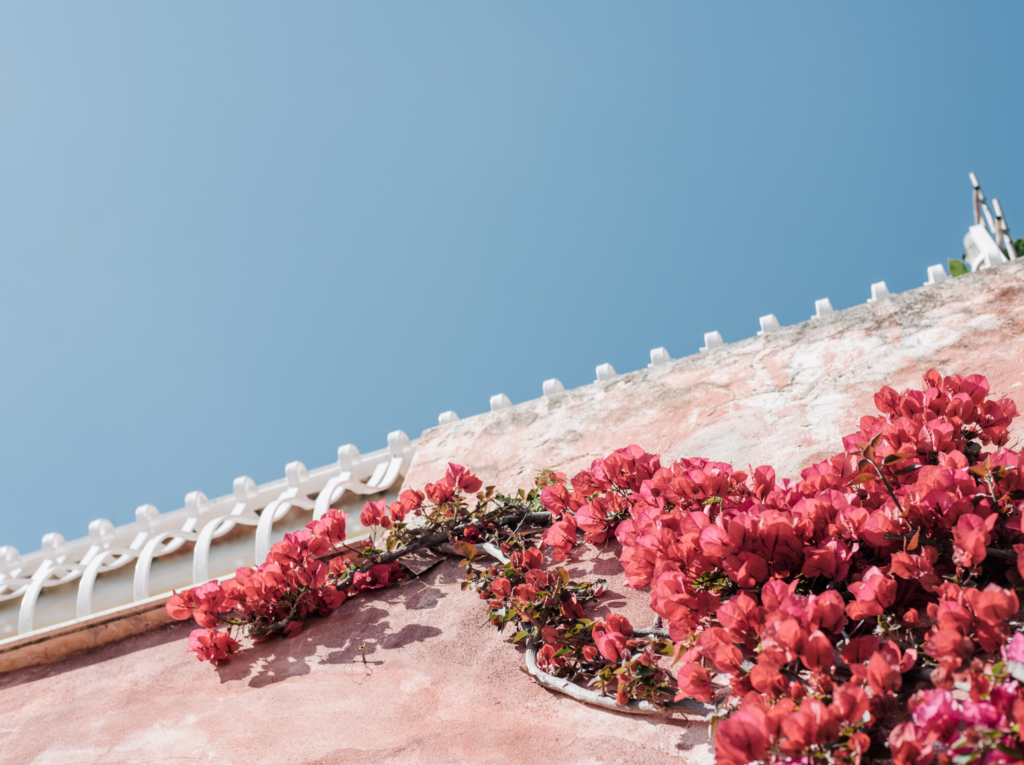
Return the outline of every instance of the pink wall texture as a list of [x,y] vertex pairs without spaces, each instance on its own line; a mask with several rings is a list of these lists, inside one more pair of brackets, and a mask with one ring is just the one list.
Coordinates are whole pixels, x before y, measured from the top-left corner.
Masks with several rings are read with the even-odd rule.
[[[460,569],[446,561],[415,581],[352,600],[330,617],[314,622],[298,637],[248,648],[217,670],[184,653],[190,625],[176,624],[56,663],[23,669],[0,676],[0,763],[141,763],[145,762],[262,763],[706,763],[712,759],[705,723],[679,716],[657,721],[594,710],[535,686],[521,671],[522,654],[483,622],[484,604],[457,586]],[[669,457],[702,456],[743,465],[773,464],[784,477],[841,449],[840,436],[853,430],[860,415],[873,412],[872,396],[880,385],[917,386],[924,371],[987,374],[994,394],[1024,402],[1024,264],[1014,264],[917,290],[703,354],[425,432],[405,485],[417,487],[442,475],[447,460],[469,465],[487,482],[507,487],[529,484],[537,467],[554,466],[570,471],[633,441]],[[597,612],[623,611],[641,625],[651,618],[644,592],[625,589],[614,549],[590,549],[571,563],[571,573],[607,577],[610,593]]]

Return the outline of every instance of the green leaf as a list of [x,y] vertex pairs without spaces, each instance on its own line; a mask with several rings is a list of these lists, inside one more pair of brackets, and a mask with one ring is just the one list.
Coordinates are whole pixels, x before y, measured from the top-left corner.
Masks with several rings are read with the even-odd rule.
[[1001,752],[1015,759],[1015,760],[1019,760],[1023,757],[1022,753],[1003,744],[997,743],[995,748]]
[[954,277],[970,273],[970,269],[962,260],[950,259],[948,261],[950,274]]
[[524,639],[529,636],[529,632],[527,630],[523,630],[515,635],[512,642],[515,643],[520,641]]

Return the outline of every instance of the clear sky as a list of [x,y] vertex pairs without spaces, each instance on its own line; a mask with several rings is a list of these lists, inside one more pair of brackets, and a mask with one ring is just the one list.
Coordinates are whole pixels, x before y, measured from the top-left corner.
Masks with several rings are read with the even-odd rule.
[[1024,236],[1022,3],[339,3],[4,3],[0,6],[0,541],[32,552],[45,531],[80,537],[93,517],[128,523],[139,503],[174,511],[190,489],[222,496],[238,474],[271,481],[295,458],[312,468],[332,461],[343,442],[367,452],[384,446],[387,432],[401,428],[414,438],[450,408],[464,417],[487,410],[490,395],[503,391],[515,402],[538,397],[543,379],[557,376],[569,388],[589,383],[604,361],[624,373],[645,366],[651,347],[666,346],[674,358],[696,353],[705,331],[719,329],[728,343],[754,335],[761,315],[774,312],[783,325],[808,319],[815,299],[828,296],[837,309],[861,303],[880,279],[894,292],[921,286],[927,266],[959,255],[971,216],[969,170],[1002,202],[1015,237]]

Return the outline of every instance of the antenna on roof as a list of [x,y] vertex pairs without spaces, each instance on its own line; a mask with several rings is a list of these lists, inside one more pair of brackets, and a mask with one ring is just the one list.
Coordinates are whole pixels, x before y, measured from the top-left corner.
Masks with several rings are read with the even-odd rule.
[[984,201],[984,196],[981,190],[980,185],[975,174],[970,171],[969,176],[973,187],[972,196],[974,215],[974,220],[975,226],[981,222],[980,206]]
[[992,198],[992,207],[995,212],[997,225],[1003,243],[1005,248],[1012,259],[1016,255],[1015,250],[1008,226],[1002,211],[1001,206],[997,198]]
[[969,176],[972,186],[972,194],[974,222],[964,239],[965,258],[970,264],[973,270],[989,267],[1002,262],[1016,260],[1017,254],[1001,206],[996,198],[992,199],[992,208],[996,211],[993,216],[976,175],[970,171]]

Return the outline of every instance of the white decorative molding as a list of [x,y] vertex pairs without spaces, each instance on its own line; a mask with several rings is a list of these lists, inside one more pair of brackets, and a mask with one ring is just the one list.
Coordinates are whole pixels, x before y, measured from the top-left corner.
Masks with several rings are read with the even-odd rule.
[[606,382],[612,380],[618,376],[610,363],[605,363],[596,367],[596,378],[595,382]]
[[945,281],[949,278],[943,265],[939,264],[934,264],[936,265],[929,266],[927,270],[928,279],[923,286],[931,286]]
[[[177,562],[172,568],[185,587],[189,578],[196,584],[233,573],[235,565],[226,570],[212,570],[210,556],[218,541],[238,526],[265,526],[241,566],[262,563],[269,548],[272,526],[294,508],[315,512],[322,503],[323,512],[348,492],[361,495],[380,493],[399,485],[415,452],[415,445],[402,430],[388,434],[388,447],[362,456],[352,444],[338,448],[338,462],[309,471],[298,461],[287,465],[285,478],[258,486],[248,475],[235,479],[232,494],[212,499],[198,491],[188,493],[183,509],[162,514],[151,503],[135,509],[135,522],[116,527],[104,518],[91,521],[86,537],[66,542],[58,532],[45,535],[40,550],[23,556],[12,546],[0,546],[0,601],[18,601],[17,635],[48,630],[51,625],[93,617],[95,593],[107,573],[122,569],[131,570],[131,600],[113,601],[113,609],[131,607],[150,598],[150,577],[154,560],[181,551],[192,542],[190,578]],[[76,581],[77,594],[46,599],[45,618],[40,617],[39,600],[45,591]],[[14,622],[0,622],[0,640],[14,636]],[[111,609],[111,594],[119,591],[107,589],[102,599],[104,614]],[[232,535],[237,541],[224,544],[235,550],[242,538]],[[160,589],[168,588],[165,570]]]
[[314,511],[315,501],[307,495],[308,472],[302,462],[295,461],[287,464],[285,469],[287,486],[275,500],[265,507],[260,515],[257,526],[255,544],[255,561],[260,562],[265,560],[271,549],[271,535],[273,524],[285,517],[294,506],[305,510]]
[[871,297],[867,301],[868,304],[874,304],[889,299],[890,293],[884,281],[871,284]]
[[211,518],[204,526],[197,537],[193,553],[193,584],[201,584],[211,579],[209,571],[209,554],[212,541],[225,535],[237,525],[258,526],[260,517],[257,513],[258,495],[255,483],[250,476],[240,476],[233,481],[234,505],[229,513]]
[[326,513],[330,506],[340,501],[346,492],[362,496],[375,494],[389,489],[405,475],[412,457],[413,447],[404,431],[399,430],[388,433],[388,459],[377,462],[365,483],[355,477],[366,475],[365,469],[353,468],[349,477],[342,478],[344,471],[336,482],[328,482],[329,490],[326,485],[318,497],[314,510],[314,520],[318,520]]
[[770,314],[765,316],[760,317],[759,321],[761,329],[756,335],[760,337],[777,331],[781,329],[780,325],[774,314]]
[[544,381],[542,387],[544,397],[545,396],[552,396],[565,391],[565,389],[562,383],[557,378],[553,378]]
[[719,331],[712,331],[704,333],[704,347],[700,348],[700,352],[705,352],[719,348],[724,347],[724,341]]
[[508,396],[503,393],[499,393],[490,397],[490,410],[492,412],[501,410],[511,408],[512,404]]
[[440,426],[448,425],[458,421],[459,417],[455,411],[451,410],[439,414],[438,421]]
[[658,347],[660,348],[651,349],[650,354],[651,363],[647,366],[650,368],[667,364],[673,361],[665,347]]
[[824,318],[833,314],[834,310],[828,297],[826,297],[815,301],[815,314],[810,318],[813,320]]

